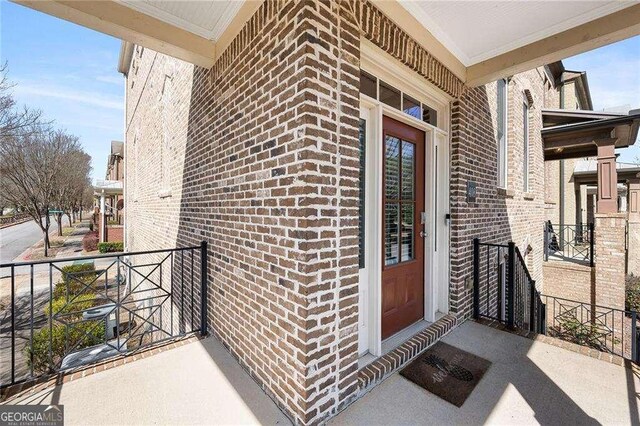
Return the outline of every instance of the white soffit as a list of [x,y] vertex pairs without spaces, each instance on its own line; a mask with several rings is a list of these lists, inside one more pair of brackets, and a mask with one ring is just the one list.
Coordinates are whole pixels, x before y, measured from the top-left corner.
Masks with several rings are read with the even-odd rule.
[[216,42],[226,29],[243,5],[245,0],[220,0],[210,1],[188,0],[173,1],[143,0],[115,0],[130,8],[202,37]]
[[467,67],[596,19],[637,4],[638,1],[484,1],[399,0],[403,7],[409,12]]

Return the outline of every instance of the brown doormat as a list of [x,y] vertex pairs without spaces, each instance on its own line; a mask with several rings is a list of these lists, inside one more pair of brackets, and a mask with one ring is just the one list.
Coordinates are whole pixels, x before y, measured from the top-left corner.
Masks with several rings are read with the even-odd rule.
[[458,407],[462,406],[491,364],[491,362],[472,354],[442,342],[438,342],[404,368],[400,373],[404,377],[434,394]]

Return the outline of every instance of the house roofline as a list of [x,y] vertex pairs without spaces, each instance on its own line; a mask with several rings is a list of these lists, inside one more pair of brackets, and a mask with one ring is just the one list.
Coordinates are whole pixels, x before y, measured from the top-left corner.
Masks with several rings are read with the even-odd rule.
[[124,75],[127,76],[131,64],[133,53],[134,47],[135,45],[133,43],[122,40],[121,44],[118,63],[117,70]]

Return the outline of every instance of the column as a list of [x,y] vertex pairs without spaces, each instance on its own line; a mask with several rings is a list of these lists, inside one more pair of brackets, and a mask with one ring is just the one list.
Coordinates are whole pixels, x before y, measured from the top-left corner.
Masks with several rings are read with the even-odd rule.
[[606,213],[616,213],[618,209],[617,204],[617,173],[616,166],[615,145],[616,139],[606,139],[596,141],[598,161],[598,175],[597,192],[598,196],[597,207],[597,213],[603,214]]
[[602,306],[620,309],[624,309],[625,303],[625,236],[626,214],[620,213],[596,213],[595,219],[595,303]]
[[105,198],[104,189],[101,193],[100,198],[100,219],[99,224],[100,228],[99,233],[99,238],[100,242],[105,242],[106,219],[105,214]]
[[628,222],[628,251],[627,255],[628,263],[628,273],[632,273],[636,276],[640,275],[640,175],[635,178],[629,180],[627,194]]

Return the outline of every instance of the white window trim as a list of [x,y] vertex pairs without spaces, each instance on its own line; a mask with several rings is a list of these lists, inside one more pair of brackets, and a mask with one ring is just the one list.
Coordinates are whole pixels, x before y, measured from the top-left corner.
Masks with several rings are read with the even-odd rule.
[[530,133],[529,124],[530,106],[526,95],[523,94],[523,136],[524,140],[523,143],[524,147],[523,160],[523,190],[525,193],[530,192],[530,142],[529,131]]
[[[500,124],[499,115],[497,118],[496,122],[498,129],[497,137],[501,129],[503,131],[503,142],[498,136],[497,158],[497,186],[503,189],[507,189],[509,180],[508,165],[508,161],[509,143],[508,139],[509,117],[509,105],[508,101],[509,97],[509,83],[508,79],[502,79],[497,81],[497,89],[496,87],[497,97],[500,95],[499,88],[499,82],[504,81],[504,93],[502,97],[503,103],[502,108],[500,108],[500,99],[498,99],[498,107],[497,114],[503,114],[502,129],[499,128]],[[503,155],[500,154],[502,150]]]

